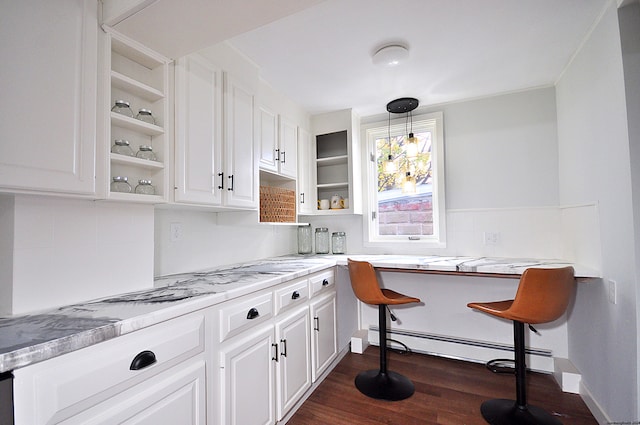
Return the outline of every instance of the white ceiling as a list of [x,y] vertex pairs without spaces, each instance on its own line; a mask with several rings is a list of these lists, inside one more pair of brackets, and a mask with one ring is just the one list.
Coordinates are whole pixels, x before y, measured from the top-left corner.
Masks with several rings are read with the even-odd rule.
[[[230,39],[230,43],[261,67],[262,78],[312,114],[352,107],[361,117],[385,112],[387,102],[398,97],[409,96],[419,98],[421,106],[474,98],[554,84],[609,0],[327,0],[306,9]],[[391,42],[403,42],[409,47],[410,57],[407,62],[394,68],[379,68],[372,64],[371,56],[380,46]]]

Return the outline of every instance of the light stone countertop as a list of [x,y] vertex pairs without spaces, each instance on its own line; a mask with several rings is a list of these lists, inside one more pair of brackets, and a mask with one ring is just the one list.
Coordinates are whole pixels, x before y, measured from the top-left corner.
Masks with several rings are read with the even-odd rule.
[[30,314],[0,317],[0,372],[6,372],[70,352],[213,305],[338,265],[345,266],[348,258],[369,261],[376,267],[411,271],[494,274],[518,276],[528,267],[558,267],[573,265],[578,278],[600,277],[598,273],[589,269],[558,260],[509,259],[470,257],[419,256],[397,255],[321,255],[311,256],[291,255],[186,273],[164,276],[155,279],[154,288],[70,305]]

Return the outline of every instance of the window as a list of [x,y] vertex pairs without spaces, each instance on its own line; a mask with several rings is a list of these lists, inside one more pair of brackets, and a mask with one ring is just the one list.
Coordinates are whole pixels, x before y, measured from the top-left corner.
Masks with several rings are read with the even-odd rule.
[[[413,116],[412,124],[408,124],[405,118],[370,124],[363,128],[367,146],[367,153],[369,160],[366,187],[367,204],[369,209],[366,223],[368,239],[365,245],[375,245],[379,243],[417,244],[441,247],[445,246],[444,157],[443,145],[442,112]],[[416,139],[408,140],[409,125]],[[386,165],[391,160],[396,170],[389,170]],[[417,155],[415,151],[416,145],[410,146],[417,138]]]

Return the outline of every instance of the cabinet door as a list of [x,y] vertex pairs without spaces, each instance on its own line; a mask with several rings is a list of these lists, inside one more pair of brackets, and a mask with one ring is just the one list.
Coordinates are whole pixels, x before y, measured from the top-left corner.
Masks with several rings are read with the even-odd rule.
[[231,75],[225,72],[225,87],[224,98],[226,119],[224,145],[225,157],[226,205],[247,208],[256,209],[258,205],[257,198],[257,173],[254,140],[254,94]]
[[297,163],[298,167],[297,179],[298,191],[298,210],[300,214],[312,214],[316,208],[316,200],[313,192],[311,178],[312,174],[311,159],[311,137],[309,132],[299,127],[298,132],[298,159]]
[[318,378],[327,368],[337,355],[336,308],[335,291],[334,293],[311,303],[311,314],[313,322],[312,324],[313,328],[311,340],[312,344],[312,362],[313,363],[312,374],[314,383]]
[[311,385],[311,365],[309,311],[306,306],[282,320],[276,326],[276,339],[280,346],[280,353],[278,363],[277,385],[278,389],[278,420],[281,420]]
[[113,424],[134,425],[205,425],[205,409],[206,403],[205,380],[205,361],[200,359],[189,366],[179,366],[166,372],[87,410],[66,420],[62,421],[59,425],[109,425]]
[[298,131],[297,126],[286,119],[286,118],[280,117],[280,137],[279,150],[280,174],[292,178],[296,178],[297,170],[297,135]]
[[220,69],[199,56],[194,54],[178,60],[176,66],[176,147],[175,198],[176,202],[192,203],[206,205],[221,205],[221,195],[228,184],[222,170],[222,73]]
[[[44,2],[36,0],[2,2],[3,19],[0,28],[0,50],[6,59],[0,69],[0,81],[2,96],[0,106],[0,190],[19,191],[52,192],[89,195],[95,193],[96,110],[97,102],[97,13],[98,3],[94,0],[63,0],[52,2]],[[38,29],[25,32],[25,28]]]
[[262,425],[275,423],[274,382],[274,362],[278,345],[274,344],[273,324],[250,332],[246,337],[237,337],[238,341],[230,344],[220,350],[220,365],[222,369],[220,384],[221,404],[221,418],[220,423],[228,425]]
[[278,138],[277,115],[265,107],[262,106],[258,108],[258,133],[257,135],[258,139],[257,143],[260,156],[259,161],[259,165],[261,169],[278,172],[279,158],[280,149],[277,146]]

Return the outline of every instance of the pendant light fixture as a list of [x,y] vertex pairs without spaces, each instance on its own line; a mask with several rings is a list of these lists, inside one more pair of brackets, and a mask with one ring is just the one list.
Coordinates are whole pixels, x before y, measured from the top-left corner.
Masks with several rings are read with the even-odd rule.
[[389,174],[395,173],[397,171],[397,167],[392,154],[392,149],[390,129],[391,114],[389,111],[388,116],[389,116],[388,121],[388,141],[389,153],[384,163],[384,171]]
[[[415,138],[412,132],[412,111],[418,107],[419,103],[418,99],[406,97],[395,99],[387,104],[387,110],[389,113],[389,155],[388,160],[385,164],[385,171],[388,162],[392,161],[391,149],[390,126],[390,113],[401,114],[406,114],[405,127],[405,133],[410,122],[410,131],[406,140],[405,147],[405,156],[408,161],[409,170],[405,171],[403,176],[402,191],[403,194],[415,194],[417,189],[417,184],[415,176],[411,170],[415,170],[413,162],[417,156],[418,150],[417,138]],[[396,165],[394,161],[394,167]]]

